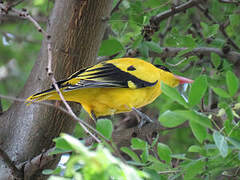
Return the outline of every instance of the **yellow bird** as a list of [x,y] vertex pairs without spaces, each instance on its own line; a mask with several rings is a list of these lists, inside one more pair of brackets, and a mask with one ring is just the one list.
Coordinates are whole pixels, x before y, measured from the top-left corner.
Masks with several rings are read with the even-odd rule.
[[[161,90],[160,86],[162,82],[172,87],[175,87],[180,84],[193,82],[193,80],[172,74],[166,67],[159,65],[154,65],[143,60],[135,58],[119,58],[102,62],[94,66],[85,68],[78,71],[65,80],[60,81],[57,83],[66,101],[71,101],[80,103],[85,110],[91,117],[94,120],[101,116],[111,115],[124,112],[135,111],[141,118],[141,125],[146,121],[151,121],[151,119],[143,113],[136,109],[151,103],[161,94]],[[54,87],[33,95],[29,97],[26,101],[30,103],[35,101],[50,100],[61,100]]]

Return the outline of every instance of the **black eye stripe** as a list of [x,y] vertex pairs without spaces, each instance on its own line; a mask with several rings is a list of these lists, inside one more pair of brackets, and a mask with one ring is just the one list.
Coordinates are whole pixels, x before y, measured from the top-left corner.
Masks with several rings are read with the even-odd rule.
[[130,66],[126,69],[129,71],[133,71],[137,69],[133,66]]
[[153,65],[156,67],[165,71],[170,72],[171,72],[168,68],[162,65]]

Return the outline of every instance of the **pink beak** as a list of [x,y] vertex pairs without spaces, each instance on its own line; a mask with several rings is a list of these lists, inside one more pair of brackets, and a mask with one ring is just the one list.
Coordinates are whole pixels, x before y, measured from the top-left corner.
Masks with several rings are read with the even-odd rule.
[[174,75],[179,81],[180,84],[189,83],[193,83],[194,81],[190,79],[183,77],[182,76]]

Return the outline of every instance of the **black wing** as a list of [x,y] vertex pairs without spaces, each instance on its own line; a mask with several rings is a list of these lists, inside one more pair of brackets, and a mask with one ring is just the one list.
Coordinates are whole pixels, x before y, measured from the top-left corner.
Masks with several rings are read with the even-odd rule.
[[95,66],[85,69],[75,73],[66,80],[58,82],[58,85],[65,91],[66,91],[83,88],[96,88],[111,87],[130,88],[140,88],[154,86],[157,82],[158,81],[153,82],[149,82],[142,80],[131,74],[127,72],[123,71],[112,63],[107,63],[103,62]]

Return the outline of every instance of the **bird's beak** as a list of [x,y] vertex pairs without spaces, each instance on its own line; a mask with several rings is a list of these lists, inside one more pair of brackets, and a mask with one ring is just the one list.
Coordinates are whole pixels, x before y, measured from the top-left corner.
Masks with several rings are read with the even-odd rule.
[[174,75],[176,79],[180,80],[179,81],[179,84],[189,83],[193,83],[194,81],[190,79],[180,76],[176,75]]

